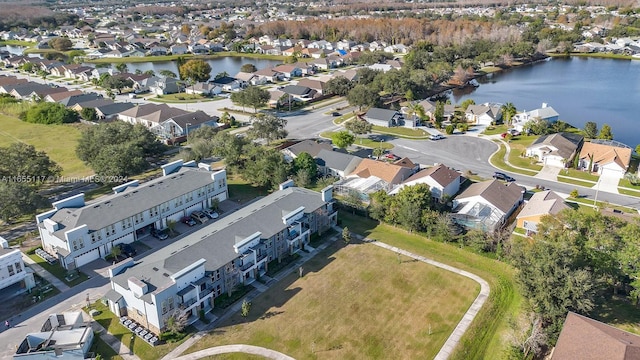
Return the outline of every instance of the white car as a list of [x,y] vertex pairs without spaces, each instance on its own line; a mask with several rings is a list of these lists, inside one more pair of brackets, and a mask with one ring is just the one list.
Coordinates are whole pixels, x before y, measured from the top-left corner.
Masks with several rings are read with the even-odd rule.
[[207,209],[208,210],[203,210],[203,213],[208,217],[211,219],[217,219],[219,216],[219,214],[213,210]]
[[439,134],[432,134],[434,135],[430,135],[429,138],[431,140],[438,140],[446,138],[443,135]]

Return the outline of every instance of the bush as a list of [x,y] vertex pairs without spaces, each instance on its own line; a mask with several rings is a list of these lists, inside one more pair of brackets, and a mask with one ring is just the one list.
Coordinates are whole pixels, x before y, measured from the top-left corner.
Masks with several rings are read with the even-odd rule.
[[570,194],[569,196],[573,198],[577,198],[579,197],[579,193],[577,189],[573,189]]
[[453,133],[455,129],[454,125],[452,124],[448,125],[447,125],[445,129],[446,134],[449,135],[453,134]]
[[63,105],[58,103],[53,103],[45,102],[36,104],[20,116],[22,120],[30,123],[49,124],[59,124],[76,122],[78,119],[78,115],[75,111],[68,109]]

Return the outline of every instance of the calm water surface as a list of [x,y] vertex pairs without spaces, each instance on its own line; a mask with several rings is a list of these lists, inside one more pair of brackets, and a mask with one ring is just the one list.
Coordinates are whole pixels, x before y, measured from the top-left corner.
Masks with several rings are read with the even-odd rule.
[[493,102],[501,103],[512,102],[519,111],[539,108],[544,101],[554,108],[560,115],[560,119],[582,129],[587,120],[597,122],[599,128],[606,123],[612,127],[614,139],[633,147],[640,143],[640,113],[638,109],[640,102],[640,61],[587,58],[577,58],[555,59],[494,74],[488,78],[478,79],[480,86],[471,91],[454,92],[452,102],[459,103],[468,98],[473,99],[476,103]]
[[[258,70],[269,67],[272,67],[282,63],[281,61],[275,60],[248,58],[238,57],[223,57],[206,60],[212,68],[211,74],[213,78],[218,73],[226,72],[231,76],[233,76],[239,72],[242,65],[249,63],[255,65]],[[168,61],[166,62],[155,62],[133,63],[127,64],[129,72],[134,72],[137,70],[145,71],[152,70],[158,75],[162,70],[169,70],[178,75],[178,67],[176,61]]]

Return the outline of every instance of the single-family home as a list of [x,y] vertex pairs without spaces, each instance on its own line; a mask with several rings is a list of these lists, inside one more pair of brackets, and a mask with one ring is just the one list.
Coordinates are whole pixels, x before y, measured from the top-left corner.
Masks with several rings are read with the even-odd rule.
[[[435,121],[435,115],[437,103],[426,99],[418,103],[424,110],[425,115],[429,117],[433,121]],[[455,112],[455,106],[450,104],[443,104],[443,117],[442,121],[450,121],[453,116],[454,116]]]
[[389,192],[396,186],[411,176],[414,172],[414,168],[393,163],[365,158],[358,165],[355,170],[339,183],[338,190],[344,194],[355,190],[364,199],[368,198],[368,194],[381,190]]
[[9,94],[17,99],[24,100],[39,100],[51,93],[55,93],[65,91],[65,88],[56,88],[46,85],[38,83],[30,82],[28,83],[20,84],[13,87]]
[[43,99],[43,101],[48,102],[58,102],[66,98],[72,97],[73,96],[85,94],[80,90],[66,90],[66,88],[63,88],[65,91],[54,93],[47,94]]
[[315,90],[318,94],[322,95],[324,92],[324,88],[326,84],[326,82],[320,80],[307,78],[302,78],[304,79],[300,79],[297,83],[297,86],[301,86],[311,88],[309,89]]
[[141,74],[139,75],[131,75],[128,79],[133,81],[133,87],[134,93],[144,93],[150,91],[150,88],[156,84],[156,83],[162,79],[159,77],[146,74]]
[[286,160],[290,162],[304,152],[308,153],[312,158],[316,158],[321,150],[333,151],[332,145],[328,142],[319,141],[317,140],[308,139],[296,143],[281,150]]
[[35,281],[33,272],[30,268],[25,267],[20,249],[16,248],[10,248],[7,240],[0,236],[0,291],[14,284],[19,284],[20,290],[29,291],[35,286]]
[[253,73],[242,72],[238,72],[234,77],[240,84],[241,87],[244,88],[250,85],[263,85],[267,83],[267,82],[266,78],[262,77],[260,77],[257,75]]
[[551,353],[551,360],[572,360],[576,359],[591,360],[598,360],[602,359],[615,360],[630,360],[640,358],[640,336],[609,325],[570,311],[568,313],[556,344]]
[[212,80],[210,80],[210,84],[221,87],[224,91],[229,91],[227,92],[239,90],[241,87],[241,82],[234,78],[229,76],[223,76]]
[[161,95],[172,94],[180,92],[181,88],[182,88],[179,80],[172,77],[161,77],[156,80],[154,84],[149,84],[149,91],[157,95]]
[[500,106],[496,105],[486,104],[480,105],[469,105],[465,111],[465,115],[467,122],[480,125],[489,125],[494,124],[498,122],[502,119],[502,111]]
[[136,104],[119,102],[115,102],[110,99],[97,99],[89,101],[78,103],[71,107],[74,110],[78,112],[85,108],[91,108],[95,109],[98,120],[111,120],[112,118],[117,117],[120,113],[129,109],[135,106]]
[[[78,95],[72,95],[64,98],[58,101],[57,102],[65,106],[70,108],[79,103],[84,102],[102,99],[104,98],[102,96],[94,93],[83,93]],[[47,97],[51,95],[50,93]],[[65,93],[60,93],[63,94]]]
[[559,118],[559,114],[550,106],[546,103],[543,103],[541,108],[530,111],[525,111],[516,114],[512,117],[511,122],[515,129],[522,132],[524,129],[524,125],[531,120],[544,120],[553,123],[557,122]]
[[262,83],[270,82],[274,83],[275,82],[282,81],[284,78],[284,74],[281,72],[277,71],[272,68],[265,68],[252,73],[257,76],[257,81],[264,82]]
[[297,101],[301,101],[304,102],[312,100],[316,97],[317,91],[306,86],[294,85],[287,85],[280,90],[290,96]]
[[537,227],[543,216],[554,216],[566,209],[572,208],[568,205],[567,205],[563,198],[553,191],[547,190],[548,191],[536,192],[527,202],[516,218],[518,228],[525,229],[527,237],[537,233]]
[[316,158],[316,162],[318,166],[318,170],[325,176],[329,175],[335,177],[346,178],[346,176],[354,171],[363,159],[359,157],[341,152],[323,149],[318,152]]
[[208,165],[183,162],[179,160],[162,166],[163,176],[142,184],[135,180],[113,188],[114,194],[100,198],[97,202],[85,203],[83,193],[54,202],[52,210],[37,215],[36,220],[42,243],[42,249],[58,260],[61,266],[67,269],[75,269],[110,253],[112,247],[118,244],[135,242],[142,234],[148,233],[151,228],[162,229],[167,228],[167,221],[179,221],[183,216],[187,216],[193,211],[210,207],[214,198],[222,201],[228,198],[225,170],[212,171]]
[[452,198],[460,191],[460,186],[466,179],[457,171],[443,164],[439,164],[428,168],[424,169],[416,173],[407,179],[399,186],[394,188],[390,193],[395,194],[399,192],[404,186],[412,186],[418,184],[427,184],[430,188],[432,197],[440,202]]
[[106,295],[109,309],[119,317],[126,316],[156,334],[166,331],[169,318],[175,314],[186,315],[188,324],[196,321],[202,313],[206,314],[214,308],[216,298],[230,293],[235,286],[250,284],[267,271],[270,263],[281,260],[304,249],[309,243],[311,235],[327,230],[336,223],[337,215],[330,186],[319,192],[293,186],[293,181],[282,183],[279,190],[246,206],[163,248],[146,257],[143,262],[135,264],[131,261],[122,265],[118,264],[110,269],[111,288]]
[[17,347],[13,356],[13,360],[67,359],[84,359],[90,357],[90,350],[94,337],[94,333],[91,325],[91,321],[85,321],[82,312],[69,312],[60,314],[51,314],[47,319],[38,332],[28,333]]
[[152,47],[147,51],[147,55],[150,56],[162,56],[167,55],[169,51],[168,50],[166,47],[157,45]]
[[189,132],[197,129],[203,126],[207,126],[216,127],[219,119],[217,116],[212,116],[200,110],[193,112],[186,112],[174,115],[167,119],[159,121],[159,126],[154,127],[150,130],[153,132],[159,137],[166,140],[184,136],[188,137]]
[[188,51],[188,46],[183,44],[175,44],[171,46],[170,45],[169,51],[170,51],[172,55],[179,55],[186,54]]
[[626,173],[629,167],[633,150],[629,147],[623,144],[613,141],[605,141],[594,139],[589,142],[584,142],[580,151],[579,156],[578,168],[581,170],[598,173],[600,175],[604,175],[621,179]]
[[299,65],[291,64],[282,64],[284,65],[279,65],[273,68],[273,70],[274,70],[281,73],[287,78],[299,77],[302,76],[302,70],[300,66]]
[[219,94],[223,91],[222,87],[214,84],[199,82],[196,83],[185,88],[185,93],[190,94],[198,94],[206,96],[210,96]]
[[387,127],[402,126],[404,123],[404,118],[400,112],[393,110],[384,109],[380,108],[370,108],[364,116],[364,119],[373,125]]
[[572,161],[582,146],[585,138],[581,135],[570,133],[562,132],[548,135],[544,135],[535,140],[526,150],[526,156],[537,158],[539,162],[545,165],[559,167],[564,167]]
[[454,199],[453,206],[452,220],[460,225],[464,226],[471,229],[476,229],[489,232],[496,231],[505,225],[508,219],[520,205],[523,201],[524,189],[514,182],[504,183],[498,180],[491,180],[477,183],[471,185]]

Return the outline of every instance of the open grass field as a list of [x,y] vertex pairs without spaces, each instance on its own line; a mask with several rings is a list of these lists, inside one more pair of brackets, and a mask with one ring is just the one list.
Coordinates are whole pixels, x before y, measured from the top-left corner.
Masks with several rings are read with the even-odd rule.
[[[507,344],[504,336],[509,332],[509,321],[521,311],[522,296],[517,291],[514,277],[515,269],[505,263],[482,256],[460,248],[459,244],[451,244],[436,242],[418,234],[410,234],[403,230],[388,225],[382,224],[370,219],[347,213],[341,213],[340,217],[343,226],[348,226],[352,232],[364,235],[372,239],[379,240],[400,248],[471,272],[483,278],[490,284],[491,292],[488,300],[480,311],[463,337],[450,359],[472,360],[477,359],[506,359],[505,349]],[[424,360],[429,357],[417,357]]]
[[520,155],[525,154],[527,147],[531,145],[531,143],[539,137],[537,136],[517,136],[510,140],[509,145],[511,149],[509,155],[509,161],[512,165],[529,169],[536,171],[540,171],[542,168],[542,166],[535,163],[535,160]]
[[227,181],[229,196],[230,200],[236,201],[240,203],[245,203],[254,199],[259,196],[264,196],[269,195],[270,191],[254,186],[243,179],[237,175],[229,175]]
[[68,177],[83,177],[93,174],[93,171],[82,162],[75,154],[75,150],[80,134],[80,124],[48,125],[27,123],[20,120],[16,117],[0,114],[0,146],[4,147],[8,146],[12,143],[20,141],[34,146],[38,150],[46,152],[50,158],[60,165],[63,169],[62,175]]
[[267,347],[287,354],[297,359],[429,359],[435,356],[479,291],[480,285],[471,280],[424,263],[405,258],[370,244],[353,243],[346,246],[337,241],[304,265],[305,275],[302,279],[293,273],[254,300],[248,318],[236,314],[191,348],[190,352],[217,345],[241,343]]

